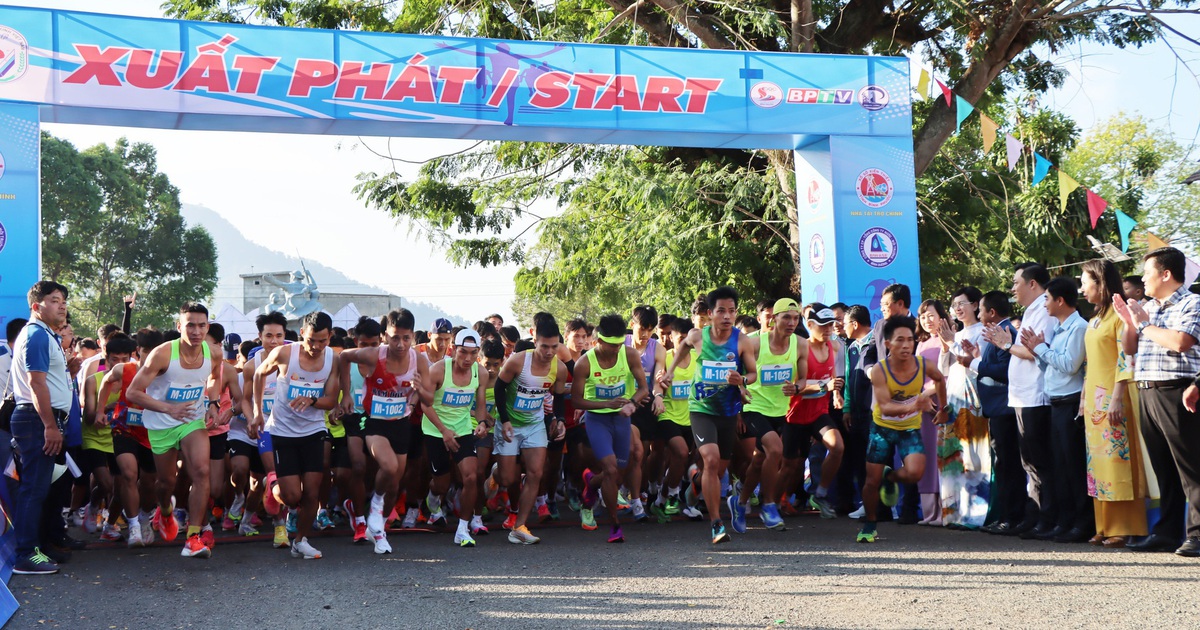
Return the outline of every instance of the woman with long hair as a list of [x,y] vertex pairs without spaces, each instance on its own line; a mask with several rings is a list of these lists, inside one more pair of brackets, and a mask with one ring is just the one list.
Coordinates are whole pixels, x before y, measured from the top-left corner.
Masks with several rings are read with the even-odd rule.
[[[990,494],[991,456],[989,441],[988,421],[983,415],[975,381],[970,369],[954,359],[947,371],[947,388],[950,423],[939,427],[938,461],[943,520],[944,525],[951,528],[975,529],[983,525],[986,520]],[[961,324],[961,329],[954,332],[948,353],[956,357],[969,355],[967,348],[981,346],[983,327],[977,316],[983,292],[972,286],[964,286],[952,295],[951,309],[955,319]],[[944,325],[942,333],[944,337],[950,333],[950,325]]]
[[1088,491],[1094,501],[1096,535],[1088,542],[1110,548],[1124,547],[1129,536],[1145,536],[1148,532],[1146,507],[1147,479],[1141,453],[1137,392],[1132,380],[1133,371],[1120,345],[1123,325],[1112,307],[1113,295],[1124,295],[1122,279],[1114,264],[1106,260],[1098,259],[1085,262],[1082,267],[1082,290],[1084,297],[1097,308],[1085,334],[1087,368],[1083,396],[1088,469],[1087,474]]
[[[925,411],[922,415],[921,433],[922,441],[927,454],[925,471],[917,485],[921,496],[921,509],[923,518],[918,524],[940,526],[942,522],[942,508],[940,500],[938,465],[938,458],[931,455],[937,452],[939,428],[933,421],[934,413]],[[928,363],[937,365],[943,370],[944,363],[949,357],[949,343],[941,332],[949,323],[949,319],[945,308],[941,302],[931,299],[921,303],[917,312],[918,329],[916,333],[917,345],[916,354],[925,358]]]

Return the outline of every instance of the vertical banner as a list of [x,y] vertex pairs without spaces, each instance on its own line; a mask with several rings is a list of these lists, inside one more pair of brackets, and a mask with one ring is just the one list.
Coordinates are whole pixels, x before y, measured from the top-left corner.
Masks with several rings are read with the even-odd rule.
[[801,286],[803,302],[824,302],[832,296],[836,296],[838,272],[834,217],[833,180],[833,169],[829,147],[830,141],[826,139],[794,151],[796,175],[797,207],[797,219],[799,231],[798,249],[801,260]]
[[27,291],[37,281],[40,271],[40,235],[39,180],[40,140],[38,106],[0,102],[0,325],[6,324],[11,318],[28,316]]

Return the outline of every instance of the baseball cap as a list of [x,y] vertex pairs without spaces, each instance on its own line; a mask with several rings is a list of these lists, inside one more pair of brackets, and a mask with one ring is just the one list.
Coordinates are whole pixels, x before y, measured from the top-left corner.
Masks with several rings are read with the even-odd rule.
[[226,360],[237,360],[238,352],[242,340],[241,336],[235,333],[229,333],[224,338],[222,346]]
[[438,318],[432,323],[430,330],[430,334],[443,334],[452,332],[453,327],[452,323],[446,318]]
[[473,329],[464,329],[459,331],[455,339],[454,344],[456,347],[477,348],[481,345],[479,336]]
[[833,310],[828,308],[824,308],[818,311],[814,311],[810,313],[807,319],[819,325],[828,325],[836,322],[837,318]]
[[773,314],[777,315],[788,312],[800,312],[799,304],[794,300],[790,298],[781,298],[774,303],[773,310]]

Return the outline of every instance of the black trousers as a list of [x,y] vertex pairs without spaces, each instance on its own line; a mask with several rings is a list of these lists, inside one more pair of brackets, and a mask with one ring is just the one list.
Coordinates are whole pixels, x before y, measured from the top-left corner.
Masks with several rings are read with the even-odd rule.
[[[1020,439],[1020,450],[1022,465],[1032,484],[1030,496],[1037,508],[1037,524],[1039,528],[1046,529],[1054,528],[1057,524],[1058,512],[1053,490],[1053,486],[1056,469],[1052,446],[1051,427],[1051,406],[1046,406],[1015,408]],[[1033,514],[1027,514],[1027,518],[1032,520]]]
[[1026,491],[1026,474],[1021,462],[1020,441],[1017,419],[1015,413],[1010,412],[989,417],[989,439],[992,455],[993,484],[991,489],[993,521],[998,522],[1006,522],[1016,526],[1024,520],[1029,496]]
[[1092,500],[1087,491],[1087,480],[1086,441],[1082,419],[1079,415],[1080,393],[1054,398],[1051,403],[1051,434],[1055,466],[1055,476],[1053,480],[1053,490],[1058,511],[1057,527],[1067,529],[1094,530],[1094,511]]
[[843,431],[844,449],[842,463],[839,469],[837,484],[839,507],[847,511],[855,510],[854,497],[860,493],[866,479],[865,457],[869,436],[870,426],[874,420],[868,415],[853,417],[849,414],[844,414],[843,419],[851,419],[850,426]]
[[[1185,509],[1187,537],[1200,537],[1200,413],[1188,411],[1182,404],[1182,394],[1186,386],[1139,390],[1142,415],[1141,431],[1160,489],[1160,518],[1151,532],[1174,539],[1180,539],[1180,523],[1185,521]],[[1190,506],[1185,507],[1185,502],[1190,502]]]

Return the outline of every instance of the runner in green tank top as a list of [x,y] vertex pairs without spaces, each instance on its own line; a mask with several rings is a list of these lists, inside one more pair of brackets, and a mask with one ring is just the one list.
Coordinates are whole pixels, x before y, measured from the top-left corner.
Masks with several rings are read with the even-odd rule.
[[772,305],[773,324],[758,336],[758,379],[747,388],[751,395],[751,401],[743,408],[743,420],[749,433],[757,439],[756,450],[749,466],[738,497],[729,497],[729,507],[734,516],[732,523],[734,531],[742,534],[745,530],[745,518],[754,488],[761,484],[762,502],[760,517],[767,529],[784,530],[785,526],[775,503],[779,497],[783,447],[781,435],[791,396],[795,391],[797,382],[801,382],[806,376],[809,349],[807,341],[794,334],[800,322],[800,309],[796,301],[789,298],[781,298]]

